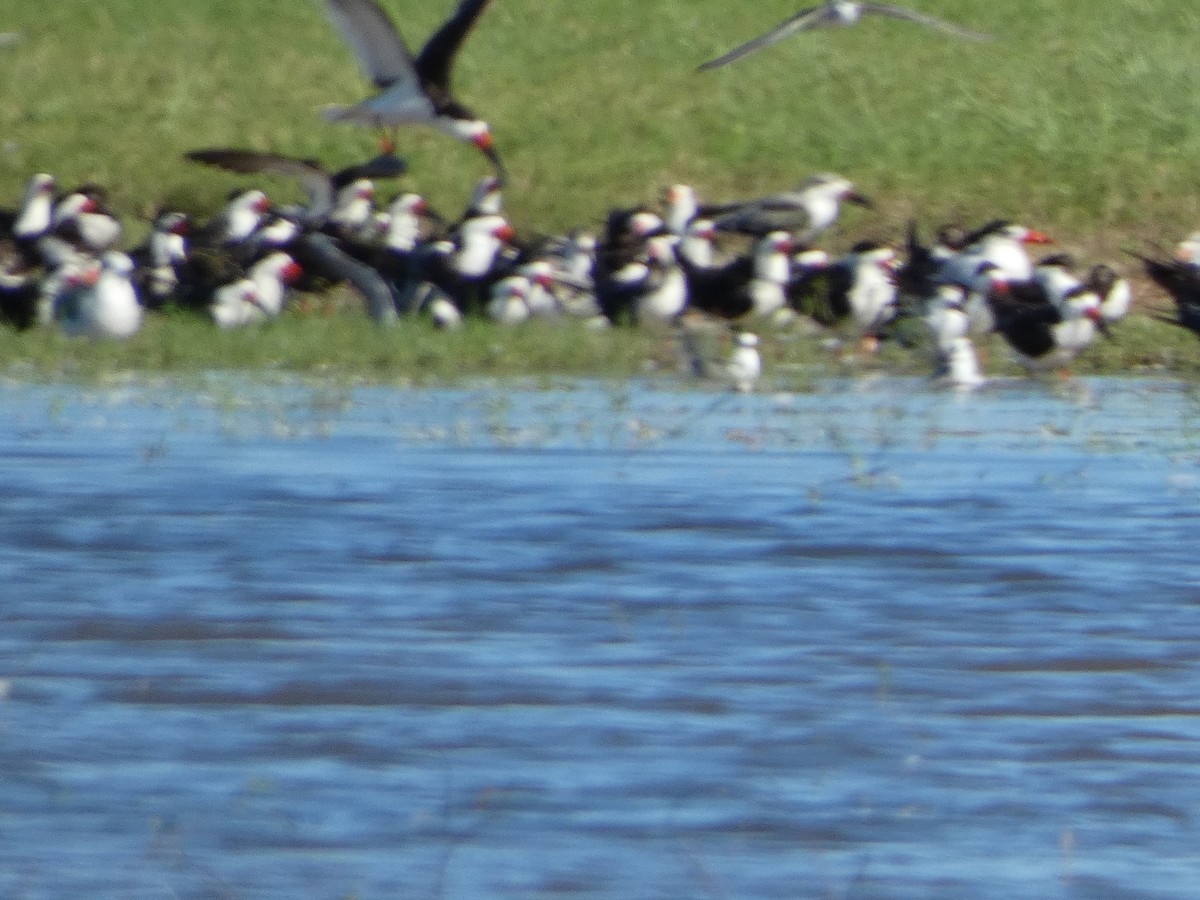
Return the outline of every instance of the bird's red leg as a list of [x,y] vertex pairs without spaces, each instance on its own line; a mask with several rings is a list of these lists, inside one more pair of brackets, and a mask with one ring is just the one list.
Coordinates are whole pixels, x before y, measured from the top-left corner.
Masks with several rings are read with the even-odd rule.
[[396,148],[396,135],[397,129],[393,128],[390,132],[386,129],[381,129],[380,144],[380,150],[383,155],[393,155]]

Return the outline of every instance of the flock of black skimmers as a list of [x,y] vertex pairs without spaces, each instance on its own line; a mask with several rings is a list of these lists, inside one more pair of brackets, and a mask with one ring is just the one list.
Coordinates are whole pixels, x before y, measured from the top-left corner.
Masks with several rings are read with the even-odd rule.
[[[548,238],[520,239],[503,212],[504,169],[487,124],[451,95],[450,79],[454,56],[489,0],[464,0],[415,57],[375,0],[326,0],[329,16],[379,92],[356,105],[328,111],[329,119],[381,129],[380,155],[335,173],[314,161],[239,149],[196,150],[188,160],[242,174],[286,176],[301,184],[308,202],[280,208],[253,183],[233,193],[219,213],[200,223],[178,210],[162,210],[144,244],[123,250],[123,224],[95,184],[61,192],[50,174],[32,175],[18,207],[0,213],[0,317],[17,328],[54,327],[93,338],[126,338],[136,333],[148,311],[197,310],[223,329],[250,325],[280,315],[293,293],[345,282],[363,296],[370,316],[387,325],[407,316],[427,316],[449,329],[474,316],[511,326],[537,319],[579,319],[597,327],[624,326],[672,329],[693,372],[750,391],[763,371],[755,332],[829,328],[831,344],[868,353],[915,318],[927,326],[939,380],[966,389],[985,382],[972,339],[998,331],[1030,370],[1060,369],[1127,314],[1133,300],[1129,282],[1104,262],[1079,271],[1064,253],[1032,258],[1029,247],[1050,243],[1048,235],[1019,224],[997,220],[973,228],[945,227],[924,244],[914,223],[900,248],[864,240],[838,256],[819,246],[847,203],[871,206],[846,178],[822,173],[777,194],[727,202],[703,202],[689,185],[674,185],[645,206],[609,210],[601,226]],[[394,153],[398,126],[428,124],[481,150],[494,172],[478,182],[463,213],[453,221],[434,212],[419,193],[399,190],[381,203],[381,186],[407,174],[407,164]],[[969,39],[988,37],[897,6],[834,0],[800,12],[773,30],[700,67],[716,68],[800,30],[855,22],[868,13],[912,20]],[[1182,240],[1174,251],[1139,257],[1149,276],[1177,300],[1177,322],[1200,332],[1200,233]],[[694,336],[715,330],[733,335],[730,355],[709,359]]]

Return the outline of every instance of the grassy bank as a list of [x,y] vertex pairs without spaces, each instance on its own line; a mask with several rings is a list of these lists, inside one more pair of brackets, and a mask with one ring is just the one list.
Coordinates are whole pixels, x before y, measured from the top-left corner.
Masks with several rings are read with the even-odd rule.
[[[694,66],[794,12],[795,1],[661,0],[641,5],[609,0],[495,0],[466,45],[456,77],[457,91],[490,119],[511,174],[506,203],[519,233],[549,232],[598,223],[613,205],[651,201],[672,181],[692,182],[705,198],[722,199],[780,189],[820,169],[842,172],[879,203],[876,212],[852,210],[827,243],[835,251],[863,236],[899,241],[909,216],[933,224],[1007,216],[1047,229],[1084,261],[1114,260],[1133,271],[1121,250],[1151,240],[1169,244],[1200,223],[1195,172],[1200,161],[1200,94],[1195,89],[1194,47],[1200,39],[1200,8],[1185,0],[1018,0],[1004,5],[968,0],[924,0],[924,10],[998,35],[989,45],[960,42],[906,23],[873,20],[857,28],[800,36],[719,71],[697,75]],[[23,36],[0,56],[6,89],[0,97],[0,205],[14,205],[29,174],[48,170],[68,185],[92,179],[108,185],[134,239],[159,202],[200,215],[212,212],[241,178],[183,162],[184,151],[230,144],[315,158],[337,167],[375,152],[372,133],[322,121],[320,107],[363,97],[370,90],[316,1],[196,0],[189,2],[56,0],[53,4],[12,4],[2,26]],[[410,341],[448,355],[476,339],[481,352],[497,337],[373,335],[365,325],[297,319],[256,337],[193,335],[191,322],[158,323],[128,347],[85,351],[177,365],[200,346],[212,365],[236,349],[248,365],[267,365],[304,343],[301,326],[313,332],[311,351],[298,365],[316,367],[337,347],[356,360],[349,366],[404,368]],[[412,168],[404,186],[427,194],[438,207],[454,215],[487,166],[473,149],[419,128],[401,134]],[[383,0],[412,44],[422,42],[452,3]],[[540,337],[505,334],[514,355],[576,370],[591,358],[568,341],[559,360],[533,354]],[[40,334],[7,338],[5,353],[74,355],[78,349]],[[623,333],[597,359],[619,371],[630,346],[647,339]],[[1141,330],[1173,345],[1190,338],[1148,321]],[[1123,336],[1095,354],[1144,357],[1154,349],[1129,351]],[[294,184],[267,180],[273,198],[300,199]],[[1138,299],[1161,307],[1163,298],[1142,282]]]
[[[688,382],[676,341],[666,332],[623,328],[597,332],[580,323],[533,323],[511,330],[478,320],[455,332],[439,331],[423,320],[406,321],[397,328],[381,329],[364,316],[343,310],[332,316],[320,307],[293,310],[266,325],[233,331],[218,330],[201,317],[185,314],[150,316],[142,330],[129,341],[92,343],[53,331],[3,331],[0,337],[0,374],[32,380],[102,381],[114,376],[188,376],[219,369],[315,376],[338,383],[431,384],[486,377],[639,377]],[[828,336],[788,331],[767,333],[762,345],[766,390],[811,390],[822,377],[868,373],[927,376],[934,366],[921,327],[907,329],[916,342],[885,341],[878,355],[847,354],[828,343]],[[1200,377],[1200,344],[1190,332],[1137,313],[1114,328],[1110,339],[1097,341],[1071,367],[1078,374],[1171,375],[1190,379]],[[988,374],[1013,375],[1022,372],[1002,339],[995,335],[978,343]],[[715,354],[728,349],[728,339],[717,334],[705,345]]]

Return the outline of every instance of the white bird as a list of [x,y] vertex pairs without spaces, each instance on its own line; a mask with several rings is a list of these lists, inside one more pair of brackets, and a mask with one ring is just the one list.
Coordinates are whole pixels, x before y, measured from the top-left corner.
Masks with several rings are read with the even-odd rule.
[[958,37],[978,41],[992,40],[991,35],[962,27],[915,10],[889,4],[851,0],[829,0],[823,4],[803,9],[764,34],[733,49],[725,54],[699,66],[698,71],[711,70],[725,65],[759,49],[772,45],[800,31],[829,27],[844,27],[856,24],[866,15],[876,15],[900,19],[935,28]]
[[687,233],[689,226],[698,215],[699,211],[699,205],[695,189],[689,185],[683,184],[675,184],[666,189],[664,200],[664,213],[663,218],[667,228],[672,233],[681,237]]
[[741,331],[735,333],[733,349],[723,358],[706,354],[700,345],[698,332],[688,327],[680,327],[677,332],[682,363],[689,372],[697,377],[721,382],[739,393],[750,393],[760,379],[763,369],[757,334]]
[[257,231],[266,213],[270,210],[271,204],[266,194],[259,188],[233,192],[225,205],[196,235],[196,244],[204,246],[232,246],[245,242]]
[[1180,262],[1200,269],[1200,231],[1192,233],[1180,241],[1176,246],[1173,257]]
[[423,227],[422,223],[429,208],[427,200],[419,194],[408,192],[399,195],[389,205],[387,211],[387,227],[383,241],[386,248],[400,253],[411,253],[423,238]]
[[251,267],[244,277],[220,287],[213,293],[209,311],[217,325],[223,328],[240,327],[275,317],[282,311],[288,285],[295,281],[302,273],[300,266],[287,254],[280,250],[270,254]]
[[[354,106],[336,108],[326,112],[329,119],[382,128],[416,124],[430,125],[459,140],[473,144],[490,159],[498,175],[503,176],[503,163],[494,147],[490,126],[455,99],[450,88],[452,67],[457,52],[489,0],[460,0],[452,16],[438,29],[414,58],[403,38],[375,0],[325,0],[331,21],[358,59],[363,70],[380,92]],[[384,153],[392,152],[394,138],[384,138]]]
[[967,292],[961,285],[940,285],[930,302],[925,319],[934,339],[937,365],[934,376],[936,383],[963,389],[975,389],[984,383],[974,346],[969,336],[971,321],[965,307]]
[[504,325],[515,325],[528,321],[532,314],[528,302],[531,284],[529,279],[522,275],[512,275],[497,281],[490,290],[490,298],[485,308],[486,314],[494,321]]
[[741,332],[736,335],[734,348],[726,362],[724,373],[731,386],[739,393],[748,393],[753,390],[762,373],[762,359],[758,348],[759,342],[757,335],[747,332]]
[[716,232],[715,223],[711,219],[695,218],[688,223],[681,237],[678,250],[680,256],[688,265],[698,268],[712,268],[716,263],[716,250],[714,242]]
[[970,337],[962,336],[951,341],[942,352],[937,370],[934,375],[934,383],[940,386],[951,387],[961,391],[975,390],[983,386],[987,381],[980,369],[977,353]]
[[52,213],[52,231],[85,252],[98,256],[114,249],[122,234],[121,222],[103,206],[103,190],[88,185],[66,195],[55,204]]
[[110,251],[103,256],[98,263],[81,274],[70,276],[67,281],[71,288],[59,297],[53,314],[67,334],[95,339],[108,338],[122,339],[130,337],[140,329],[143,313],[131,281],[134,267],[130,256],[118,251]]
[[494,269],[501,250],[515,238],[515,231],[504,216],[497,214],[473,217],[464,222],[458,230],[458,244],[453,259],[453,267],[459,275],[469,278],[479,278],[487,275]]

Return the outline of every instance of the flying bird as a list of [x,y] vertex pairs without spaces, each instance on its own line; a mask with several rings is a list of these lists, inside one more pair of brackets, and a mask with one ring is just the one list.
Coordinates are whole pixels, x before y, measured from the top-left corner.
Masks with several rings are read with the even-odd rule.
[[392,178],[405,174],[408,166],[403,159],[390,154],[383,154],[365,162],[348,167],[336,172],[329,172],[318,161],[298,159],[266,152],[222,148],[190,151],[184,156],[192,161],[240,173],[264,173],[293,178],[299,182],[308,197],[309,204],[305,212],[306,222],[318,225],[324,223],[333,211],[338,191],[360,179]]
[[889,4],[854,0],[829,0],[821,5],[805,8],[766,33],[698,67],[698,71],[705,71],[721,67],[757,50],[774,44],[798,32],[820,28],[850,26],[856,24],[866,15],[877,15],[901,19],[934,28],[964,39],[979,41],[992,40],[992,35],[971,30],[917,11]]
[[490,0],[461,0],[451,17],[434,33],[415,57],[385,12],[374,0],[325,0],[330,19],[358,59],[363,70],[380,92],[353,106],[336,108],[326,111],[329,119],[392,130],[381,140],[385,155],[393,152],[396,130],[399,126],[419,124],[432,126],[463,142],[472,143],[490,159],[498,175],[503,176],[503,165],[494,145],[489,124],[460,103],[451,92],[451,72],[457,52]]

